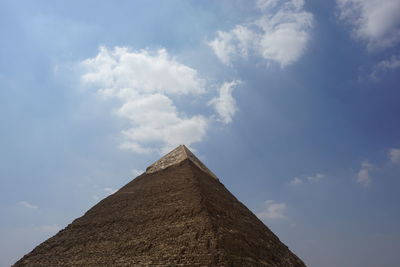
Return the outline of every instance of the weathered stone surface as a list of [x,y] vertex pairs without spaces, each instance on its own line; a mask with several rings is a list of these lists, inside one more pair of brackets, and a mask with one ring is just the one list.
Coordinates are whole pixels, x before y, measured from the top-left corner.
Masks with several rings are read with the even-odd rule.
[[297,257],[249,210],[241,203],[213,176],[190,157],[183,158],[178,152],[175,160],[167,160],[157,163],[145,173],[130,182],[114,194],[104,199],[53,237],[44,242],[16,263],[14,267],[25,266],[275,266],[305,266],[303,262]]
[[203,164],[185,145],[181,145],[176,148],[154,163],[147,168],[146,171],[148,173],[153,173],[159,171],[168,167],[179,163],[186,159],[189,159],[201,169],[213,177],[217,179],[218,179],[216,175]]

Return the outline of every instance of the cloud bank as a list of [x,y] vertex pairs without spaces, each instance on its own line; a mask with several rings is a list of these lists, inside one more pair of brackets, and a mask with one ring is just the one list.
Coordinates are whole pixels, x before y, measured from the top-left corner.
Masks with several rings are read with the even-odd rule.
[[[173,101],[174,97],[182,96],[196,98],[206,92],[206,81],[200,77],[197,71],[171,57],[165,49],[155,51],[145,50],[133,51],[125,47],[115,47],[112,51],[102,46],[97,56],[84,60],[81,64],[84,70],[82,80],[85,85],[91,86],[102,96],[106,99],[118,99],[119,107],[115,110],[115,114],[129,122],[129,127],[121,131],[122,140],[119,147],[139,153],[149,153],[156,152],[163,153],[181,144],[190,145],[203,140],[211,119],[201,114],[189,115],[177,108]],[[220,96],[210,101],[225,124],[231,122],[236,109],[235,101],[232,96],[232,91],[237,82],[223,84],[220,90]]]
[[385,48],[394,46],[400,42],[400,1],[396,0],[337,0],[337,4],[339,11],[339,18],[346,23],[351,26],[353,37],[357,38],[366,42],[368,49],[372,50]]
[[256,6],[262,14],[259,18],[249,23],[237,25],[230,31],[217,31],[216,38],[208,43],[216,55],[224,64],[229,65],[238,58],[246,58],[250,55],[259,56],[266,60],[278,63],[281,67],[285,67],[297,61],[304,53],[310,39],[310,34],[313,24],[313,15],[304,10],[304,0],[288,0],[284,1],[270,0],[258,0]]

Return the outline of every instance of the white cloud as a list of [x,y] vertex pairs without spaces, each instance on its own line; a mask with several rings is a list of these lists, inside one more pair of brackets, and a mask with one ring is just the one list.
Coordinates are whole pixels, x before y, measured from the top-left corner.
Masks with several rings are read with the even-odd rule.
[[196,70],[178,62],[174,59],[170,57],[165,49],[160,49],[156,52],[152,52],[148,50],[130,51],[127,47],[116,47],[111,52],[105,47],[101,47],[97,56],[93,58],[83,61],[82,64],[87,68],[88,72],[83,75],[83,80],[88,83],[93,83],[97,84],[103,88],[103,93],[123,97],[135,97],[139,93],[156,93],[179,94],[198,94],[204,92],[204,81],[199,78]]
[[92,199],[97,202],[98,201],[115,193],[119,190],[118,189],[114,189],[110,187],[104,187],[102,191],[99,191],[97,188],[97,193],[92,195]]
[[257,0],[256,4],[257,8],[261,9],[262,10],[271,8],[275,7],[278,3],[278,0]]
[[217,34],[217,38],[212,41],[208,43],[212,48],[217,57],[221,60],[224,64],[229,65],[231,64],[231,59],[235,54],[237,49],[233,43],[235,41],[235,37],[233,33],[218,31]]
[[297,177],[296,177],[292,179],[289,184],[291,185],[295,185],[293,186],[303,184],[304,182],[303,180]]
[[390,149],[389,153],[389,157],[391,162],[396,164],[400,164],[400,149],[398,149],[392,148],[394,149]]
[[326,175],[321,173],[317,173],[314,175],[308,176],[304,178],[300,178],[296,177],[292,179],[288,184],[294,186],[303,184],[308,183],[315,183],[320,181],[326,177]]
[[304,11],[304,0],[287,0],[278,2],[273,0],[260,0],[255,4],[262,12],[261,17],[253,22],[241,25],[236,25],[231,31],[218,31],[216,38],[208,43],[218,58],[225,64],[230,65],[237,57],[246,58],[251,53],[267,60],[276,62],[283,67],[290,65],[299,59],[304,53],[310,38],[310,32],[313,25],[313,17],[311,13]]
[[362,161],[361,167],[357,175],[357,182],[362,185],[362,186],[367,187],[370,185],[372,179],[370,175],[370,171],[375,168],[374,167],[373,165],[366,161],[364,161],[363,163]]
[[136,169],[132,169],[131,172],[133,175],[138,176],[142,174],[143,173],[145,172],[142,170]]
[[379,74],[385,71],[392,70],[398,68],[400,68],[400,56],[396,55],[394,55],[388,59],[382,61],[375,65],[371,74],[371,77],[375,79],[378,79]]
[[352,27],[353,36],[366,42],[369,50],[370,49],[384,48],[394,46],[400,42],[400,0],[337,0],[337,4],[340,11],[339,18],[344,21]]
[[287,208],[285,203],[278,203],[273,200],[268,200],[264,202],[264,209],[260,212],[256,214],[260,219],[281,219],[287,217],[285,216],[286,208]]
[[103,187],[104,193],[105,191],[106,196],[111,195],[117,192],[119,190],[108,187],[105,187],[104,189]]
[[320,173],[316,173],[316,174],[312,176],[308,176],[307,179],[309,182],[313,183],[318,182],[324,178],[325,178],[325,175]]
[[38,209],[38,206],[37,206],[26,201],[20,201],[19,204],[26,208],[31,209]]
[[87,85],[92,85],[105,99],[114,98],[120,100],[120,107],[116,110],[115,114],[125,119],[130,123],[130,127],[122,131],[122,141],[120,145],[121,149],[128,149],[140,153],[164,152],[180,144],[190,145],[200,141],[204,138],[208,124],[208,119],[200,114],[191,116],[179,111],[172,101],[171,96],[178,95],[198,95],[205,92],[205,81],[200,78],[196,70],[178,62],[168,55],[167,51],[163,49],[153,52],[148,50],[132,51],[124,47],[116,47],[112,50],[102,47],[96,57],[84,60],[81,64],[85,70],[81,80]]
[[393,55],[390,59],[384,60],[380,62],[377,66],[378,67],[384,69],[392,69],[399,68],[400,66],[400,56]]
[[222,121],[226,124],[232,122],[232,119],[237,110],[236,102],[232,94],[234,87],[238,85],[241,81],[234,81],[230,82],[226,82],[220,87],[219,92],[219,96],[212,99],[209,103],[209,105],[213,105],[219,116]]

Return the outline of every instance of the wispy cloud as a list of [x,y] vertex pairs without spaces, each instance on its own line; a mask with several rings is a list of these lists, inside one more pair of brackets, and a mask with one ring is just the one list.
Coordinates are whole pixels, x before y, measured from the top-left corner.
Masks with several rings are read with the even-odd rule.
[[374,169],[374,166],[367,161],[363,161],[365,162],[362,162],[361,167],[358,173],[357,174],[357,183],[361,184],[364,187],[368,187],[370,184],[372,180],[372,178],[370,175],[370,171]]
[[381,49],[394,46],[400,42],[400,1],[396,0],[337,0],[337,3],[339,11],[339,18],[351,26],[353,36],[366,42],[368,49],[372,50],[377,49]]
[[303,180],[297,177],[293,178],[289,183],[289,184],[294,186],[303,184],[304,182]]
[[385,72],[386,71],[394,70],[395,69],[400,68],[400,56],[396,55],[392,55],[389,59],[386,59],[380,62],[374,66],[371,76],[372,78],[377,79],[379,78],[379,74],[381,74]]
[[131,172],[133,175],[138,176],[144,172],[143,170],[136,169],[132,169]]
[[26,201],[20,201],[19,204],[24,207],[30,209],[38,209],[38,206],[37,206]]
[[380,172],[387,170],[388,170],[389,165],[387,163],[389,162],[395,164],[399,164],[400,166],[400,149],[396,148],[392,148],[388,150],[388,158],[384,163],[386,164],[373,164],[366,160],[361,163],[361,167],[356,176],[356,181],[364,187],[369,187],[373,179],[371,175],[371,171],[378,172],[382,173]]
[[257,0],[256,5],[259,9],[263,10],[275,7],[278,4],[279,0]]
[[111,195],[117,192],[119,190],[115,189],[114,189],[110,187],[105,187],[104,189],[103,187],[104,193],[105,191],[106,196]]
[[226,82],[220,87],[219,92],[219,96],[212,99],[209,103],[209,105],[215,106],[214,107],[222,122],[226,124],[232,122],[233,117],[237,110],[236,101],[234,97],[232,95],[233,90],[239,83],[240,85],[240,81],[234,81],[230,82]]
[[378,63],[377,67],[383,69],[395,69],[400,67],[400,56],[396,55],[393,55],[390,59],[384,60],[379,63]]
[[262,211],[256,214],[260,219],[282,219],[286,217],[285,215],[286,209],[287,207],[285,203],[280,203],[276,202],[273,200],[268,200],[264,202],[264,207]]
[[216,38],[208,43],[216,55],[224,64],[229,65],[238,58],[247,58],[250,54],[261,57],[266,60],[276,62],[282,67],[287,66],[297,61],[304,53],[311,37],[310,32],[313,26],[313,15],[304,10],[304,0],[286,0],[282,1],[270,0],[260,0],[256,2],[256,6],[260,11],[261,14],[259,18],[249,23],[237,25],[230,31],[217,31]]
[[326,176],[326,175],[321,173],[317,173],[314,175],[307,176],[303,178],[296,177],[292,179],[289,183],[289,185],[296,186],[308,183],[315,183],[320,181],[327,177]]
[[115,193],[119,190],[109,187],[105,187],[101,190],[103,191],[96,192],[98,193],[92,195],[92,199],[96,201],[98,201]]
[[394,148],[393,148],[389,150],[389,158],[391,162],[396,164],[400,164],[400,149]]
[[309,176],[306,177],[307,180],[312,183],[321,181],[323,179],[327,176],[326,175],[321,173],[316,173],[315,175]]

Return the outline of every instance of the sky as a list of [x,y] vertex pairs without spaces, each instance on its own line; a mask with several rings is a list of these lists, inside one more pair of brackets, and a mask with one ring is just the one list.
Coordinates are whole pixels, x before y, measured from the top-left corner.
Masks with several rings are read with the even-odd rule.
[[9,266],[36,246],[62,229],[102,199],[133,179],[164,154],[180,144],[185,144],[218,176],[223,184],[264,222],[283,242],[309,266],[397,266],[400,247],[400,193],[400,0],[235,0],[105,1],[0,0],[0,148],[0,267]]

